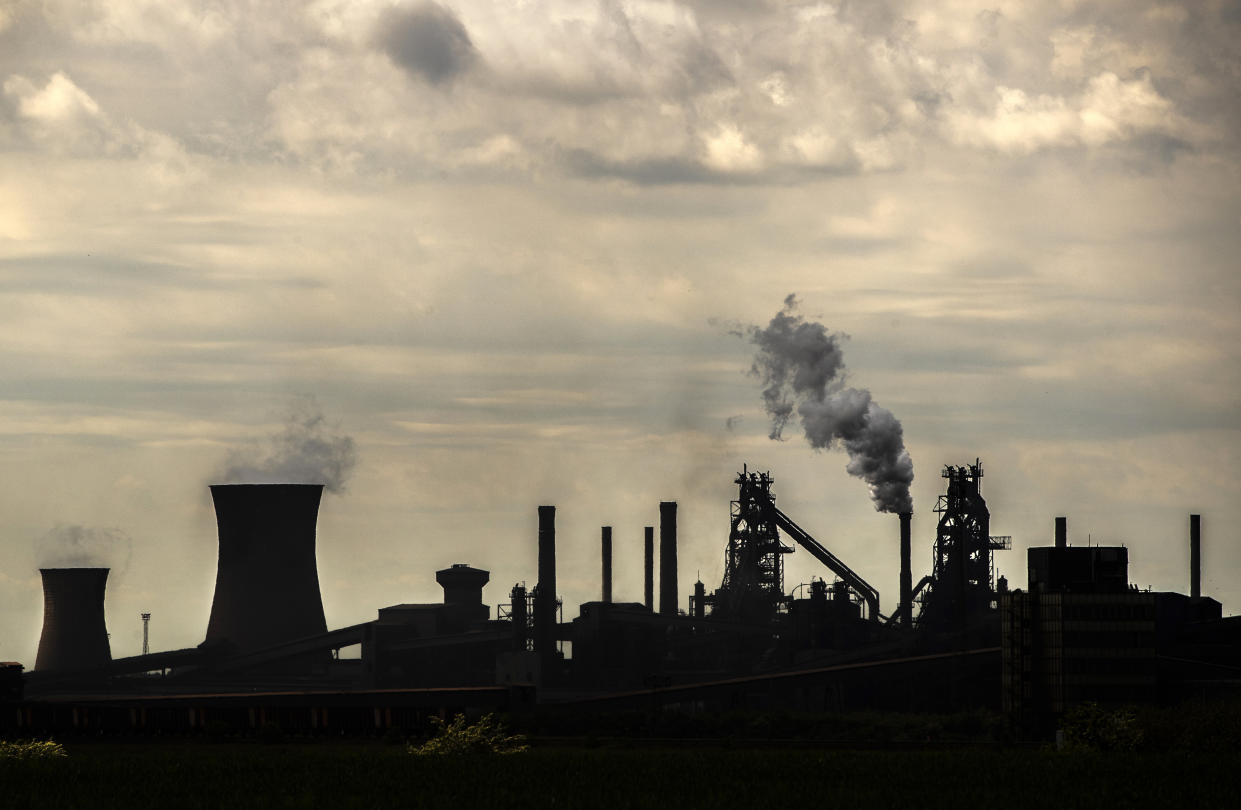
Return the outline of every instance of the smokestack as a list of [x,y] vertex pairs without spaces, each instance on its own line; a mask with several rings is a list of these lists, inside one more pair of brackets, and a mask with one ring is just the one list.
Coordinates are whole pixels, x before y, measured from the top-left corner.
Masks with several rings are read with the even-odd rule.
[[677,502],[661,502],[659,506],[660,516],[660,598],[659,613],[667,615],[677,616],[677,531],[676,522]]
[[239,484],[210,486],[217,519],[219,546],[217,577],[205,644],[230,642],[241,650],[259,649],[326,632],[326,622],[320,593],[315,549],[317,516],[323,484]]
[[911,512],[900,512],[899,516],[900,536],[900,624],[907,628],[911,627],[912,617],[911,531]]
[[1201,596],[1201,555],[1200,514],[1190,514],[1190,574],[1191,578],[1190,589],[1190,597],[1197,598]]
[[556,634],[556,559],[555,536],[555,507],[550,505],[538,506],[538,582],[536,586],[535,613],[535,638],[536,650],[545,655],[549,655],[555,650]]
[[1067,517],[1055,517],[1055,547],[1058,549],[1063,549],[1067,547]]
[[654,613],[654,527],[647,525],[644,529],[644,581],[645,587],[644,592],[645,606]]
[[601,530],[602,583],[602,602],[607,603],[612,603],[612,526],[603,526]]
[[109,568],[41,568],[44,595],[44,619],[35,665],[35,671],[59,671],[64,672],[96,669],[107,665],[112,660],[104,614],[104,597]]

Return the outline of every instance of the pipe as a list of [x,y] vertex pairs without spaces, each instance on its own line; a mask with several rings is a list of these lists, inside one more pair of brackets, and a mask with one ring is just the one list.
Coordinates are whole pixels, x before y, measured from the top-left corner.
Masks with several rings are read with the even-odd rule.
[[1190,514],[1190,597],[1197,598],[1201,597],[1201,520],[1199,514]]
[[1063,549],[1067,547],[1067,517],[1055,517],[1055,547],[1058,549]]
[[676,617],[678,613],[677,562],[677,527],[676,523],[677,509],[677,502],[661,502],[659,506],[660,518],[660,598],[659,613]]
[[35,671],[78,671],[95,669],[106,666],[112,660],[105,621],[104,602],[108,568],[41,568],[40,572],[44,590],[44,619],[35,665]]
[[545,655],[550,655],[555,648],[556,598],[555,507],[550,505],[538,506],[538,580],[535,597],[535,646],[537,651]]
[[912,584],[911,561],[911,512],[903,512],[899,514],[900,538],[900,578],[899,582],[900,592],[900,624],[907,628],[911,627],[912,617]]
[[654,526],[645,526],[644,531],[644,599],[647,609],[654,612]]
[[602,585],[602,602],[607,603],[612,603],[612,526],[603,526],[601,530]]
[[217,519],[219,550],[217,576],[205,643],[230,643],[240,651],[255,650],[323,633],[327,630],[317,574],[316,547],[317,516],[323,486],[318,484],[237,484],[210,486]]

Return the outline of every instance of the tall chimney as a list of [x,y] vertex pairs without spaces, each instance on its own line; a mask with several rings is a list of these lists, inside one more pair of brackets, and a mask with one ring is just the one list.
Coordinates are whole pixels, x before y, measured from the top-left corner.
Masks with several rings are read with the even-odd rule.
[[555,536],[555,507],[550,505],[538,506],[538,580],[535,596],[535,649],[546,657],[550,656],[555,649],[556,637],[556,559]]
[[676,522],[677,502],[661,502],[659,506],[660,516],[660,598],[659,613],[674,616],[678,613],[677,580],[677,529]]
[[1190,597],[1197,598],[1201,596],[1201,539],[1200,528],[1201,524],[1200,515],[1196,514],[1190,514]]
[[228,642],[240,650],[258,649],[326,632],[326,622],[320,593],[315,552],[317,515],[323,486],[316,484],[238,484],[210,486],[218,525],[219,550],[217,576],[205,644]]
[[612,526],[603,526],[601,530],[602,585],[602,602],[607,603],[612,603]]
[[911,512],[901,512],[899,516],[900,538],[900,624],[907,628],[911,627],[912,617],[911,528]]
[[1055,517],[1055,547],[1058,549],[1063,549],[1067,547],[1067,517]]
[[646,607],[653,612],[655,607],[654,598],[654,526],[645,526],[644,531],[644,599]]
[[35,665],[35,671],[59,671],[63,672],[89,670],[105,666],[112,660],[104,614],[104,598],[109,568],[40,568],[44,593],[44,619]]

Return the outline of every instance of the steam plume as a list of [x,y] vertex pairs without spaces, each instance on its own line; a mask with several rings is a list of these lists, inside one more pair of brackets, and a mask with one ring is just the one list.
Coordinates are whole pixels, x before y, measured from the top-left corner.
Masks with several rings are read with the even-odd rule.
[[909,488],[913,478],[913,463],[903,444],[902,426],[891,412],[873,402],[869,391],[844,386],[845,370],[841,345],[842,335],[830,333],[821,323],[807,321],[795,312],[798,302],[792,293],[766,328],[748,327],[749,338],[758,348],[751,372],[762,379],[764,404],[771,421],[770,439],[779,439],[795,411],[800,417],[807,441],[816,449],[830,449],[839,442],[850,456],[846,471],[866,481],[877,510],[883,512],[912,512]]
[[128,565],[132,550],[132,541],[124,531],[114,528],[97,528],[78,525],[57,525],[35,541],[35,557],[38,568],[62,568],[95,567],[111,568],[116,573],[122,572]]
[[357,461],[353,439],[339,432],[338,426],[329,423],[312,394],[295,398],[286,414],[282,431],[261,441],[229,452],[222,478],[229,483],[298,483],[323,484],[328,491],[341,493]]

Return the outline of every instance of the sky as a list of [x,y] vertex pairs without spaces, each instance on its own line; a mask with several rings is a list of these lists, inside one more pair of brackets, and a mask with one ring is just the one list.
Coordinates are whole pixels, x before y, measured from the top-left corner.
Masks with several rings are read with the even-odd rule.
[[[599,593],[599,526],[614,526],[615,598],[640,601],[642,526],[657,524],[659,501],[679,502],[680,594],[720,584],[734,476],[745,466],[772,472],[779,506],[881,592],[884,614],[896,604],[898,520],[877,510],[841,446],[814,449],[794,424],[772,441],[749,327],[766,327],[794,293],[799,315],[839,340],[846,385],[865,390],[899,421],[912,465],[914,579],[929,571],[942,466],[983,460],[992,533],[1014,537],[995,565],[1015,586],[1025,584],[1025,548],[1052,542],[1054,516],[1067,515],[1071,543],[1125,544],[1135,585],[1187,591],[1189,513],[1203,514],[1203,592],[1241,611],[1241,48],[1239,2],[780,2],[776,0],[458,2],[175,0],[0,0],[0,659],[33,665],[43,610],[37,566],[59,547],[89,544],[112,565],[106,609],[114,656],[141,651],[141,612],[150,612],[153,650],[202,642],[215,578],[216,534],[208,487],[274,455],[295,435],[312,441],[340,479],[320,507],[317,560],[329,627],[373,619],[382,605],[440,600],[433,571],[461,561],[492,572],[484,597],[495,608],[516,582],[535,584],[537,505],[557,505],[560,589],[568,619]],[[828,573],[799,551],[786,557],[786,589]]]

